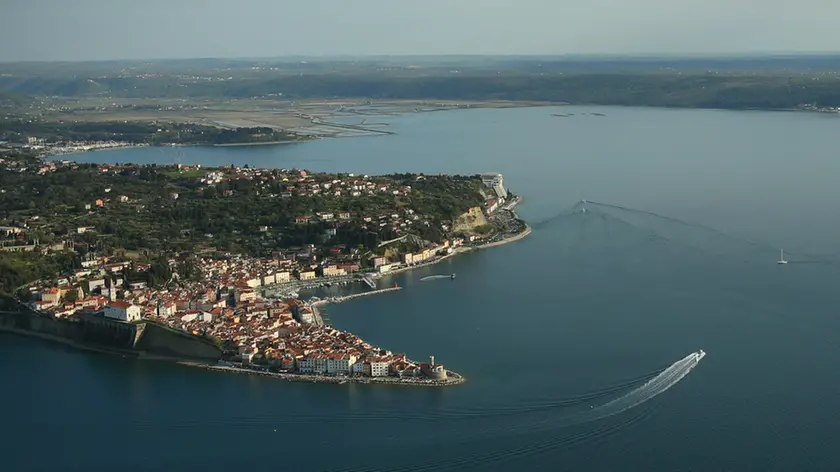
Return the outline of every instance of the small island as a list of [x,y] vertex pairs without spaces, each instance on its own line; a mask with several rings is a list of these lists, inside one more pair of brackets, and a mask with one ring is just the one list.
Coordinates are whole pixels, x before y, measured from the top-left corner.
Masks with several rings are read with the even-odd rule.
[[[490,173],[467,176],[396,174],[383,176],[313,173],[299,169],[138,165],[97,165],[45,160],[33,155],[6,152],[0,160],[0,269],[0,290],[6,309],[0,315],[0,330],[41,337],[86,349],[150,359],[168,360],[210,369],[267,375],[288,380],[342,383],[353,382],[432,386],[456,385],[465,378],[431,359],[420,363],[328,325],[318,308],[325,304],[402,289],[391,284],[379,288],[381,278],[393,273],[436,263],[458,253],[518,240],[531,230],[513,211],[520,199],[505,189],[502,174]],[[367,290],[339,298],[302,300],[299,292],[310,287],[357,284]]]

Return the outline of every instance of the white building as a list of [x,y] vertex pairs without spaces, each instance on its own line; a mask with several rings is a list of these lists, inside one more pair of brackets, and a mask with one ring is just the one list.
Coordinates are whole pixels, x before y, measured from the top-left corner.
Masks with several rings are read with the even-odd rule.
[[358,362],[354,363],[351,370],[353,374],[359,375],[364,374],[366,374],[365,364],[367,364],[364,362]]
[[194,310],[186,311],[186,314],[181,317],[182,322],[187,322],[196,321],[209,323],[212,322],[213,316],[212,314],[206,312]]
[[481,173],[480,176],[485,186],[494,190],[494,191],[499,198],[503,199],[507,197],[507,191],[504,187],[503,180],[503,175],[499,173]]
[[381,377],[388,376],[389,372],[389,363],[381,361],[370,362],[371,370],[370,376],[375,377]]
[[314,363],[314,367],[313,372],[321,374],[327,372],[327,362],[328,360],[326,354],[319,354],[315,356]]
[[92,291],[100,287],[104,287],[106,283],[104,279],[95,279],[97,280],[92,280],[88,281],[88,287],[90,291]]
[[314,372],[315,366],[315,359],[311,357],[306,357],[297,359],[296,366],[297,370],[302,373],[309,373]]
[[327,372],[327,366],[328,360],[326,354],[315,353],[300,359],[296,361],[298,371],[302,373],[315,373],[322,374]]
[[250,363],[255,355],[257,351],[254,347],[248,346],[240,346],[239,350],[241,358],[243,363]]
[[125,322],[130,322],[139,321],[141,318],[141,307],[121,300],[116,301],[112,301],[104,307],[104,313],[105,317],[119,320]]
[[168,302],[163,302],[158,305],[158,316],[165,318],[174,315],[176,311],[176,307],[175,303],[171,301],[166,301]]
[[326,364],[326,372],[332,374],[349,374],[353,365],[357,361],[357,356],[346,354],[341,355],[336,355],[328,357]]

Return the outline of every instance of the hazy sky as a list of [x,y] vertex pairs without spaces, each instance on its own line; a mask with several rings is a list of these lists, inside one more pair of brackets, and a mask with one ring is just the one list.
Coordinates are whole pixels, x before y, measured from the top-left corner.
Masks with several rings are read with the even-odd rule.
[[27,60],[62,60],[313,55],[421,54],[700,53],[826,51],[840,51],[840,0],[0,0],[0,61]]

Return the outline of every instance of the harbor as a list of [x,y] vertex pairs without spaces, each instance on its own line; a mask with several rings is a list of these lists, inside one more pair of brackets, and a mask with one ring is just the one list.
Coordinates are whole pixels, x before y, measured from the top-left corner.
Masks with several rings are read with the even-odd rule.
[[312,322],[317,326],[325,326],[327,320],[324,319],[325,315],[320,312],[319,307],[330,304],[342,303],[349,300],[391,292],[402,290],[402,287],[400,287],[395,284],[395,286],[386,288],[373,290],[349,295],[336,297],[331,297],[323,299],[310,300],[309,306],[312,310],[313,318]]

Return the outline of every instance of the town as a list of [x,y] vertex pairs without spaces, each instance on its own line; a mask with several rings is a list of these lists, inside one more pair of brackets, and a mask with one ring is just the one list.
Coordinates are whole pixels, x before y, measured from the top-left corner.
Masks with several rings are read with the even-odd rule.
[[[462,382],[463,377],[434,362],[421,362],[368,343],[353,334],[335,329],[325,323],[317,308],[328,300],[301,300],[298,291],[324,285],[362,283],[374,290],[378,279],[389,274],[434,263],[464,251],[521,237],[531,230],[512,211],[519,197],[512,198],[504,186],[502,174],[491,173],[459,180],[441,176],[406,175],[383,178],[351,174],[336,175],[314,174],[298,169],[251,169],[244,166],[207,169],[196,166],[176,165],[154,171],[167,173],[177,180],[179,191],[166,190],[158,196],[121,193],[117,185],[100,189],[73,219],[78,225],[42,244],[50,216],[12,214],[0,229],[3,240],[0,253],[16,251],[33,252],[44,258],[56,253],[72,253],[75,267],[60,276],[42,278],[15,289],[15,297],[39,315],[64,320],[100,318],[117,323],[155,323],[211,342],[220,349],[219,367],[329,380],[349,379],[450,384]],[[286,208],[322,207],[324,211],[302,211],[272,225],[262,224],[238,232],[261,240],[273,232],[302,231],[311,241],[259,254],[238,253],[208,246],[215,239],[212,234],[203,234],[196,248],[142,257],[104,246],[101,222],[113,216],[146,212],[155,198],[170,204],[203,197],[213,188],[213,198],[232,198],[240,187],[234,184],[242,179],[253,183],[247,190],[259,198],[280,201],[306,200],[303,205]],[[475,185],[479,203],[453,218],[423,209],[422,189],[430,183]],[[98,176],[121,177],[139,175],[149,169],[133,165],[99,165],[90,171]],[[42,161],[34,168],[21,170],[43,175],[79,166],[71,161]],[[366,244],[349,244],[341,237],[353,223],[377,237]],[[312,204],[313,199],[350,200],[350,205]],[[376,202],[404,199],[389,209]],[[394,286],[361,294],[400,289]],[[67,228],[67,216],[62,216],[61,226]],[[430,240],[429,235],[441,235],[440,240]]]

